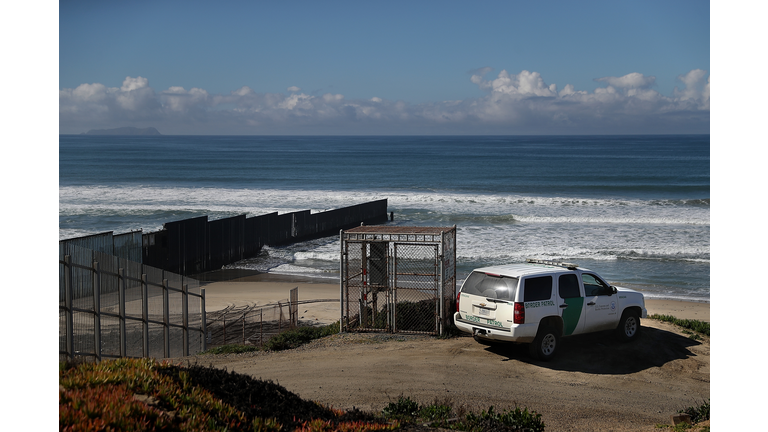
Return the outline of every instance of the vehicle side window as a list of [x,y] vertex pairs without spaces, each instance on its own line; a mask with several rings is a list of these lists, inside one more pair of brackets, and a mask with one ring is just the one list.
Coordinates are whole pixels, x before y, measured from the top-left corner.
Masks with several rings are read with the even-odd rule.
[[529,278],[524,280],[524,302],[545,300],[549,300],[552,296],[553,276],[544,276],[542,277]]
[[566,274],[559,277],[559,296],[564,299],[567,298],[572,298],[581,297],[580,292],[578,279],[575,274]]
[[584,284],[585,294],[589,296],[612,295],[613,293],[612,288],[608,284],[604,282],[599,278],[593,275],[584,273],[582,275],[582,279]]

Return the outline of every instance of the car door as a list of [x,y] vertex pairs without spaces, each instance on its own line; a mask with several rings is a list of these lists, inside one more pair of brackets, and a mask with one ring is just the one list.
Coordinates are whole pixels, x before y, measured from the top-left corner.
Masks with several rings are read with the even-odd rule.
[[581,274],[585,296],[586,307],[585,310],[585,332],[591,332],[616,328],[618,323],[617,304],[617,295],[612,287],[595,274],[585,272]]
[[563,336],[582,333],[585,325],[585,316],[584,312],[585,304],[585,299],[582,294],[580,283],[578,277],[575,273],[570,273],[566,274],[561,274],[558,278],[558,302],[560,316],[563,320]]

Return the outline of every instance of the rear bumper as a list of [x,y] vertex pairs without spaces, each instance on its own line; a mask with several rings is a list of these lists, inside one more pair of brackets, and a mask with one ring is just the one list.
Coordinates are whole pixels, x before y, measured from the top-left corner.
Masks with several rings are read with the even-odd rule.
[[538,330],[536,324],[514,324],[509,328],[505,328],[487,325],[473,321],[467,320],[461,317],[460,313],[456,312],[454,315],[454,325],[461,331],[486,340],[496,341],[528,343],[533,341]]

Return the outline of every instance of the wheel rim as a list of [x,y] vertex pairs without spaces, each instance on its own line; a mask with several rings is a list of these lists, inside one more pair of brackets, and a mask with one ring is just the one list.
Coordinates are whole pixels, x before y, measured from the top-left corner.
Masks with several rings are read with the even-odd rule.
[[635,318],[633,317],[628,317],[625,324],[625,336],[630,337],[634,336],[637,330],[637,322]]
[[556,337],[552,334],[547,334],[542,340],[541,346],[541,350],[544,355],[551,355],[555,351],[556,343]]

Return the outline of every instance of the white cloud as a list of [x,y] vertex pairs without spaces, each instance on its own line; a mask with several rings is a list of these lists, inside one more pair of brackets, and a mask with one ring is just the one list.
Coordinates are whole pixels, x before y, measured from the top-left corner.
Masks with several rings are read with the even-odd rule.
[[[674,91],[674,95],[681,100],[686,101],[695,101],[698,105],[699,109],[709,110],[709,91],[710,85],[709,78],[706,71],[699,69],[695,69],[676,78],[686,86],[681,90],[675,87]],[[704,84],[705,77],[707,78]]]
[[126,92],[137,90],[148,87],[148,80],[140,76],[135,78],[126,77],[121,87],[121,91]]
[[467,100],[414,104],[377,97],[359,100],[348,100],[341,94],[326,93],[318,96],[301,93],[299,87],[290,87],[291,94],[257,92],[245,86],[226,94],[209,94],[205,89],[174,86],[157,93],[150,87],[148,79],[127,77],[120,88],[109,88],[99,83],[83,84],[74,89],[61,89],[59,93],[60,133],[78,133],[93,129],[126,126],[153,126],[167,134],[221,133],[226,134],[335,133],[387,134],[396,133],[483,133],[707,133],[709,129],[709,81],[706,71],[694,70],[678,76],[683,88],[676,88],[672,96],[665,96],[652,89],[656,77],[633,73],[618,77],[603,77],[595,80],[608,85],[588,92],[567,84],[558,92],[556,83],[547,84],[540,73],[523,70],[516,75],[503,70],[495,77],[483,78],[491,69],[484,68],[474,72],[469,80],[487,95]]
[[631,73],[620,77],[604,77],[595,79],[596,82],[607,82],[610,86],[625,89],[630,89],[649,88],[655,84],[655,76],[647,76],[647,77],[640,73]]
[[287,91],[292,92],[298,92],[302,89],[296,86],[292,86],[287,88]]
[[[556,95],[556,85],[546,85],[539,72],[531,72],[524,70],[519,74],[509,74],[506,70],[502,70],[496,79],[489,81],[484,80],[481,75],[476,74],[472,76],[471,81],[476,84],[482,89],[496,94],[515,95],[520,97],[533,96],[551,97]],[[487,73],[487,67],[481,70]]]

